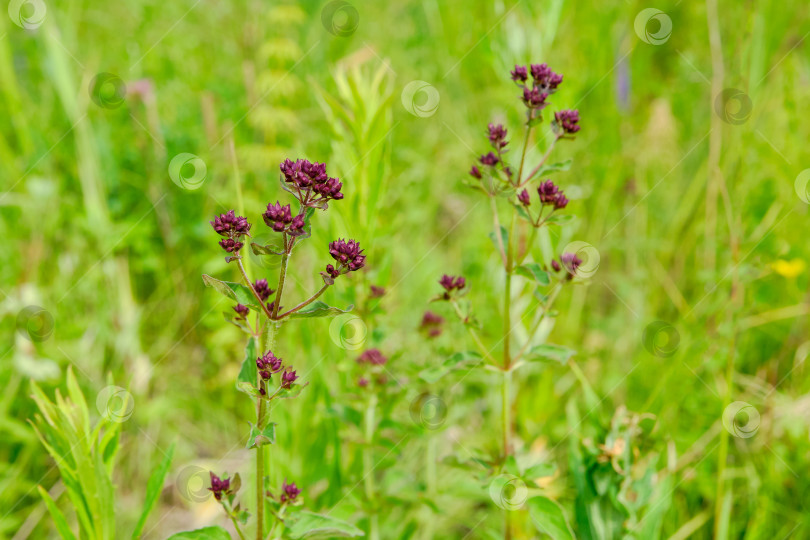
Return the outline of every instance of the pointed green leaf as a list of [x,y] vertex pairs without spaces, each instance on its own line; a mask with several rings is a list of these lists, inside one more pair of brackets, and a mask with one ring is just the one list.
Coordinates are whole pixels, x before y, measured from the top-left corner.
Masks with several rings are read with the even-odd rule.
[[549,344],[543,344],[531,348],[526,355],[526,361],[536,361],[551,360],[564,365],[572,355],[573,356],[577,351],[559,345]]
[[237,380],[237,388],[240,383],[249,383],[252,387],[258,382],[258,370],[256,362],[259,355],[257,348],[257,343],[255,337],[250,337],[245,348],[245,354]]
[[309,384],[308,382],[301,385],[302,384],[293,383],[290,388],[281,389],[276,393],[274,397],[279,398],[285,399],[294,398],[298,396],[302,392],[303,388]]
[[246,447],[249,449],[275,443],[275,423],[269,423],[265,428],[261,429],[256,425],[250,423],[250,432]]
[[538,172],[535,176],[537,177],[545,175],[554,172],[567,171],[570,169],[572,162],[572,158],[565,161],[552,164],[544,165]]
[[320,301],[315,301],[315,302],[290,315],[289,318],[311,318],[318,317],[333,316],[349,312],[353,307],[353,305],[348,306],[345,310],[330,306]]
[[[503,243],[503,249],[506,250],[508,245],[509,237],[507,229],[503,226],[500,226],[501,239]],[[496,248],[500,248],[497,238],[494,231],[487,234],[495,246]]]
[[549,224],[556,224],[561,225],[569,222],[574,220],[575,216],[571,214],[554,214],[549,217],[545,222]]
[[255,386],[255,385],[245,381],[237,382],[236,386],[238,390],[248,394],[253,397],[257,397],[260,395],[259,390]]
[[55,502],[46,490],[40,486],[36,486],[53,520],[57,530],[63,540],[75,540],[75,537],[70,529],[64,516],[57,506]]
[[455,353],[439,365],[426,368],[421,371],[419,375],[422,379],[429,383],[434,383],[452,371],[461,369],[465,367],[472,367],[481,363],[482,359],[481,355],[473,351]]
[[562,509],[557,503],[545,497],[538,496],[529,499],[528,503],[529,513],[533,523],[538,531],[548,535],[554,540],[574,540],[574,536],[569,525]]
[[548,286],[551,282],[549,273],[542,269],[540,265],[536,263],[527,263],[516,268],[514,273],[533,280],[542,286]]
[[326,537],[330,538],[345,537],[356,537],[363,536],[363,531],[352,525],[342,520],[325,515],[316,514],[306,511],[302,511],[291,514],[285,520],[285,526],[288,522],[292,522],[287,531],[290,538],[296,539],[305,538]]
[[164,481],[170,467],[173,457],[175,446],[173,443],[166,454],[164,459],[150,477],[147,484],[146,496],[141,515],[132,535],[133,540],[139,538],[146,523],[148,516],[153,509],[158,500],[162,490]]
[[202,278],[206,286],[213,288],[222,294],[234,300],[239,303],[247,306],[259,312],[261,309],[256,298],[248,287],[241,284],[219,280],[211,276],[203,274]]

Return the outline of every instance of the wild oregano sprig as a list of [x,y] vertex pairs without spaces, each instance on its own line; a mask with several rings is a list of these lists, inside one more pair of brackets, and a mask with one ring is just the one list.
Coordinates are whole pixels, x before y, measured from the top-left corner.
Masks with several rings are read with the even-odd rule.
[[[296,199],[298,207],[294,214],[292,204],[268,203],[261,216],[266,226],[281,237],[279,243],[263,245],[250,241],[252,224],[232,210],[215,217],[211,224],[215,232],[223,237],[219,244],[227,253],[226,262],[237,264],[242,283],[222,281],[205,275],[204,282],[237,301],[232,313],[227,313],[225,317],[249,336],[236,387],[250,396],[256,403],[256,421],[250,423],[247,447],[256,450],[256,476],[255,539],[260,540],[270,535],[275,538],[289,528],[297,535],[308,527],[307,523],[320,524],[329,523],[337,537],[342,530],[347,536],[353,536],[360,531],[346,523],[328,516],[304,519],[311,514],[301,510],[287,514],[288,507],[302,505],[301,491],[295,484],[284,481],[278,497],[274,496],[265,477],[265,446],[275,442],[275,424],[269,421],[269,403],[274,400],[297,397],[307,383],[301,383],[297,370],[274,352],[276,335],[281,326],[289,320],[333,315],[349,311],[328,306],[317,299],[342,275],[362,269],[365,265],[366,256],[359,243],[352,239],[337,239],[329,244],[327,251],[336,264],[328,264],[321,274],[324,285],[307,298],[286,309],[282,304],[290,261],[294,246],[310,236],[312,218],[317,210],[327,210],[329,201],[341,201],[343,184],[336,178],[328,177],[325,164],[301,159],[294,162],[286,159],[280,166],[281,187]],[[241,538],[245,538],[240,526],[248,523],[249,514],[234,500],[240,484],[239,476],[221,478],[212,472],[210,489],[222,505]],[[279,268],[275,289],[271,287],[271,281],[263,277],[251,280],[243,262],[243,253],[247,243],[256,256],[278,258]],[[275,518],[272,524],[264,522],[266,505]]]
[[[500,257],[504,273],[502,318],[499,330],[492,344],[487,343],[481,334],[482,326],[473,315],[471,304],[462,297],[470,292],[465,278],[445,275],[438,281],[444,291],[435,299],[449,302],[459,319],[467,328],[480,352],[458,353],[449,360],[457,359],[459,369],[478,359],[501,373],[502,453],[491,461],[496,465],[490,473],[513,474],[519,471],[513,465],[517,459],[527,460],[530,456],[515,456],[511,410],[514,397],[511,382],[514,371],[528,361],[553,359],[565,362],[572,351],[559,346],[547,344],[535,345],[535,338],[542,322],[554,316],[551,308],[562,287],[576,278],[582,261],[575,253],[563,253],[558,257],[537,255],[538,262],[528,262],[538,230],[546,226],[563,224],[568,216],[563,214],[570,203],[561,185],[542,176],[549,173],[567,169],[570,163],[546,164],[558,141],[574,139],[580,128],[578,110],[557,109],[550,122],[550,142],[539,160],[532,164],[528,150],[533,144],[532,131],[543,123],[546,109],[551,106],[564,78],[544,63],[527,66],[516,65],[510,76],[520,90],[518,97],[525,110],[524,141],[517,160],[508,160],[509,148],[513,149],[507,128],[500,124],[488,123],[486,134],[491,149],[482,155],[469,171],[472,181],[469,185],[484,194],[490,202],[493,224],[492,238]],[[516,275],[529,281],[521,290],[526,296],[533,295],[534,300],[518,304],[531,306],[517,320],[513,320],[513,280]],[[513,331],[527,317],[533,318],[525,342],[515,349]],[[508,228],[501,224],[499,200],[509,201],[510,219]],[[505,515],[504,538],[512,538],[511,510],[507,509]],[[496,359],[499,347],[503,357]]]

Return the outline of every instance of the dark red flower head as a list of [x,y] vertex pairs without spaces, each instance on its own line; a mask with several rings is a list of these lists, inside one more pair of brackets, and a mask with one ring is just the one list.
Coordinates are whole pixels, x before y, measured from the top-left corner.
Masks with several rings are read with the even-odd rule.
[[223,494],[228,494],[230,489],[230,479],[221,479],[211,471],[210,472],[211,487],[208,488],[214,495],[217,500],[221,500]]
[[494,166],[500,161],[496,154],[489,152],[488,154],[482,155],[479,159],[482,164],[488,166]]
[[564,209],[567,205],[569,201],[561,190],[557,195],[554,201],[554,209]]
[[523,189],[518,195],[517,197],[519,202],[524,206],[529,206],[531,203],[529,194],[527,190],[528,189]]
[[366,363],[373,365],[384,365],[388,359],[377,349],[367,349],[357,358],[357,362],[361,364]]
[[427,333],[428,337],[434,338],[440,335],[442,331],[442,326],[445,320],[439,315],[430,311],[426,311],[423,316],[419,329],[422,331]]
[[482,179],[482,175],[480,171],[477,166],[473,165],[469,173],[472,176],[478,179]]
[[513,81],[518,82],[525,83],[528,78],[528,74],[526,66],[515,65],[515,69],[510,72],[511,77]]
[[373,285],[371,285],[370,288],[370,298],[380,298],[384,296],[386,291],[385,288]]
[[531,73],[535,86],[548,93],[553,93],[562,82],[563,76],[552,71],[545,62],[541,64],[532,64],[530,68]]
[[[347,241],[341,239],[329,243],[329,251],[331,256],[339,263],[337,269],[333,268],[328,268],[332,265],[327,266],[327,272],[330,276],[335,277],[339,274],[358,270],[365,265],[366,256],[362,254],[363,250],[360,247],[359,243],[351,239]],[[342,272],[345,268],[346,272]]]
[[237,304],[233,309],[237,313],[237,317],[242,319],[246,318],[250,311],[248,307],[241,304]]
[[264,356],[257,358],[256,363],[260,374],[263,380],[267,380],[270,379],[272,374],[280,371],[282,367],[282,359],[277,357],[269,350]]
[[220,241],[219,244],[224,250],[230,253],[237,252],[242,248],[244,244],[231,238],[227,238]]
[[301,492],[297,487],[295,483],[287,484],[286,479],[285,479],[282,486],[282,493],[280,498],[282,503],[290,501],[294,501]]
[[568,278],[570,279],[575,276],[578,268],[583,262],[575,253],[563,253],[560,258],[563,266],[569,274]]
[[533,88],[525,87],[523,93],[522,99],[524,103],[528,108],[541,110],[547,106],[546,99],[548,97],[548,93],[542,92],[537,88]]
[[572,135],[576,133],[580,130],[579,121],[579,115],[578,110],[562,110],[555,113],[555,117],[554,128],[557,133],[563,133],[568,135]]
[[294,236],[303,234],[304,220],[303,215],[300,214],[293,217],[291,213],[291,209],[290,205],[283,206],[277,201],[275,204],[269,203],[266,210],[263,215],[263,219],[267,225],[277,232],[286,232]]
[[495,125],[491,123],[488,126],[488,137],[493,147],[499,150],[505,147],[509,143],[506,139],[507,135],[507,130],[500,124]]
[[281,387],[287,389],[291,389],[292,385],[298,378],[295,370],[285,370],[281,377]]
[[296,196],[304,206],[315,207],[322,207],[329,200],[339,200],[345,196],[341,193],[342,183],[336,178],[331,178],[327,175],[325,164],[321,163],[313,163],[305,159],[300,159],[294,162],[288,159],[279,165],[284,180],[289,187],[295,190]]
[[539,184],[537,189],[540,200],[543,205],[550,205],[554,204],[560,189],[550,180],[545,180]]
[[466,283],[465,278],[460,276],[456,277],[450,276],[445,274],[439,281],[439,283],[448,293],[454,290],[459,290],[463,289]]
[[270,288],[268,283],[266,279],[258,279],[253,283],[253,287],[256,292],[264,303],[275,291]]
[[236,238],[249,232],[251,225],[244,216],[236,216],[234,209],[215,217],[214,221],[210,222],[215,232],[224,237],[231,238]]

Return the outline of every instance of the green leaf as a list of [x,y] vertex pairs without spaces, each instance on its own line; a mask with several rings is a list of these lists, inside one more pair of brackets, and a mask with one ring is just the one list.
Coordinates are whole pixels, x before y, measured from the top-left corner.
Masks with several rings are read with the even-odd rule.
[[557,503],[545,497],[539,496],[531,498],[528,502],[529,514],[537,530],[550,536],[555,540],[574,540],[574,536],[569,525],[562,509]]
[[460,352],[453,355],[446,359],[442,364],[424,369],[418,375],[428,383],[434,383],[452,371],[460,369],[467,366],[472,367],[481,363],[482,359],[481,355],[473,351]]
[[246,393],[251,396],[256,397],[260,395],[259,390],[252,384],[245,381],[241,382],[237,382],[236,386],[239,391]]
[[255,337],[250,337],[245,348],[245,355],[237,379],[237,388],[243,391],[239,386],[239,383],[249,383],[253,388],[258,381],[258,370],[256,362],[259,355],[257,348],[257,343]]
[[293,398],[297,397],[302,392],[303,388],[309,384],[308,381],[302,385],[301,384],[293,383],[290,388],[285,388],[278,391],[274,396],[276,398],[286,399]]
[[529,279],[532,279],[539,284],[543,286],[548,286],[551,282],[549,273],[542,269],[540,265],[536,263],[527,263],[516,268],[515,273]]
[[351,305],[344,310],[330,306],[320,301],[315,301],[313,303],[290,315],[289,318],[313,318],[318,317],[333,316],[349,312],[355,306]]
[[140,518],[132,535],[133,540],[139,538],[147,520],[148,516],[154,507],[161,493],[164,481],[170,467],[173,457],[175,446],[173,443],[167,453],[164,459],[148,480],[145,500]]
[[226,530],[218,526],[213,526],[195,530],[183,532],[175,534],[168,538],[168,540],[232,540]]
[[571,168],[572,160],[570,159],[562,162],[546,165],[541,168],[535,176],[542,176],[554,172],[567,171]]
[[548,224],[554,224],[561,225],[573,221],[575,218],[575,216],[571,214],[554,214],[544,221]]
[[265,428],[261,429],[256,425],[249,423],[251,428],[246,447],[250,449],[276,443],[275,442],[275,429],[276,423],[269,423]]
[[528,468],[521,476],[529,480],[533,480],[537,478],[546,477],[552,476],[556,470],[556,465],[553,463],[541,463]]
[[71,531],[63,514],[56,505],[54,501],[46,490],[40,486],[36,486],[53,520],[57,530],[63,540],[75,540],[75,537]]
[[567,363],[568,359],[576,353],[576,351],[559,345],[549,344],[543,344],[531,348],[526,355],[526,360],[531,361],[551,360],[563,365]]
[[247,306],[257,311],[261,311],[261,307],[258,304],[257,300],[249,288],[241,284],[237,283],[222,281],[204,274],[202,278],[206,286],[213,288],[222,294],[231,298],[239,303]]
[[316,514],[306,511],[301,511],[290,515],[285,521],[285,525],[292,520],[292,524],[287,531],[290,538],[296,539],[303,538],[326,537],[332,538],[341,537],[358,537],[364,535],[363,531],[354,526],[342,520],[325,515]]

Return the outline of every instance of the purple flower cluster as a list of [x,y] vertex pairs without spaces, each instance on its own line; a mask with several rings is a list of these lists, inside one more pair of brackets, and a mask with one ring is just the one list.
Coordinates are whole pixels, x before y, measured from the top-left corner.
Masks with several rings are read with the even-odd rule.
[[277,357],[269,350],[265,355],[257,358],[256,363],[259,373],[263,380],[269,380],[272,374],[277,373],[282,370],[282,359]]
[[439,281],[439,283],[446,291],[448,294],[454,290],[460,290],[464,288],[466,284],[466,281],[464,277],[460,276],[455,277],[445,274]]
[[576,133],[580,130],[579,121],[579,115],[578,110],[562,110],[555,113],[555,119],[553,123],[554,128],[557,133],[560,134],[572,135]]
[[494,166],[498,164],[500,160],[496,154],[492,152],[483,155],[479,158],[481,163],[486,166]]
[[342,183],[336,178],[332,178],[327,175],[325,164],[321,163],[313,163],[305,159],[299,159],[294,162],[288,159],[279,165],[285,183],[292,189],[303,206],[317,208],[325,208],[326,203],[330,200],[340,200],[345,196],[341,193]]
[[507,135],[507,131],[501,123],[496,125],[491,123],[488,126],[488,138],[492,146],[497,150],[501,150],[509,143],[506,139]]
[[210,470],[210,476],[211,486],[207,489],[212,492],[217,500],[221,500],[223,494],[227,495],[230,494],[230,479],[221,479]]
[[282,493],[280,499],[282,503],[285,503],[295,501],[295,500],[301,492],[301,490],[297,488],[296,484],[294,483],[287,484],[286,478],[282,485]]
[[305,224],[303,215],[299,214],[293,217],[291,213],[291,209],[290,205],[282,206],[278,200],[275,204],[269,203],[266,210],[263,214],[263,218],[267,226],[272,228],[275,232],[284,232],[293,236],[297,236],[303,234]]
[[326,268],[326,273],[333,279],[342,274],[361,269],[365,264],[366,257],[358,242],[351,240],[337,239],[329,244],[329,251],[331,256],[338,264],[337,268],[330,264]]
[[219,242],[221,247],[230,253],[237,252],[245,245],[240,240],[243,235],[249,235],[249,231],[251,227],[246,218],[241,216],[236,216],[234,210],[231,210],[214,218],[210,223],[217,234],[225,238]]
[[253,283],[253,287],[256,292],[264,303],[275,291],[269,287],[268,281],[265,279],[258,279]]
[[387,362],[388,358],[383,355],[379,349],[373,348],[365,350],[357,359],[357,361],[360,365],[366,363],[372,365],[383,365]]
[[246,319],[250,311],[248,307],[241,304],[237,304],[233,308],[237,315],[236,318],[241,320]]
[[290,389],[295,381],[299,378],[297,375],[295,370],[286,369],[282,374],[281,379],[281,387],[285,389]]
[[569,201],[565,196],[563,191],[558,188],[552,181],[548,179],[542,182],[541,182],[537,189],[541,204],[545,206],[553,206],[555,210],[565,208]]
[[563,253],[560,258],[561,264],[554,260],[551,261],[551,266],[555,272],[559,272],[564,268],[568,274],[566,279],[571,280],[575,276],[579,267],[583,262],[575,253]]
[[439,315],[428,310],[424,314],[419,329],[427,334],[428,338],[434,338],[439,336],[442,332],[442,326],[445,321],[445,319]]

